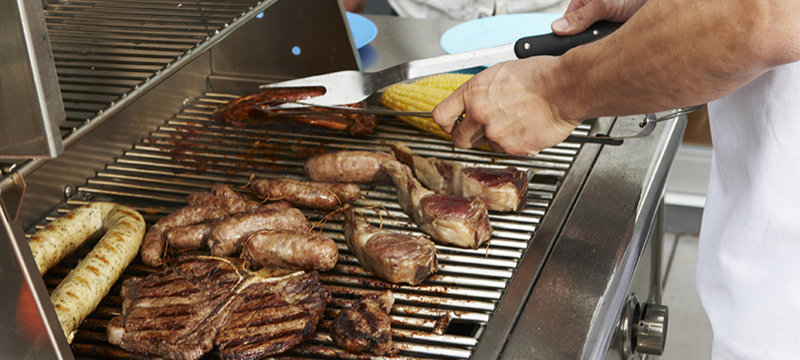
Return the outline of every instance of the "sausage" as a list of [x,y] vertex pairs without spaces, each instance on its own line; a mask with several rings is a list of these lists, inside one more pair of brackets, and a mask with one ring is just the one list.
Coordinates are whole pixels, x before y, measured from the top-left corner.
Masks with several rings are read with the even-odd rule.
[[148,230],[142,242],[141,251],[141,256],[144,263],[153,267],[158,267],[163,265],[163,256],[165,249],[165,238],[164,233],[170,229],[183,226],[197,224],[197,223],[220,220],[228,217],[228,213],[221,209],[208,206],[185,206],[166,216],[161,219]]
[[339,151],[314,156],[307,160],[304,167],[305,173],[310,180],[320,182],[349,183],[365,184],[370,183],[390,183],[391,179],[381,171],[380,163],[387,160],[397,160],[394,156],[388,153],[376,151]]
[[191,194],[187,197],[186,204],[190,206],[206,206],[219,208],[232,215],[234,214],[252,211],[256,209],[261,205],[259,202],[248,200],[227,185],[217,184],[212,189],[212,193],[204,192],[196,192]]
[[126,206],[108,202],[94,202],[77,208],[52,222],[29,238],[29,243],[40,272],[43,274],[94,234],[100,232],[106,232],[94,248],[58,286],[52,293],[50,297],[65,335],[70,343],[79,324],[94,310],[136,255],[142,240],[146,225],[141,215],[136,211]]
[[276,267],[293,270],[318,271],[327,271],[334,267],[338,259],[338,248],[332,239],[309,232],[301,232],[289,230],[264,230],[253,233],[247,240],[242,251],[241,258],[264,267]]
[[351,183],[347,184],[312,182],[301,181],[290,179],[258,179],[252,181],[250,187],[251,193],[258,197],[267,199],[284,200],[296,206],[306,207],[323,210],[331,210],[344,203],[351,203],[359,198],[361,191],[359,186]]
[[214,223],[202,223],[198,224],[190,225],[169,229],[164,234],[167,244],[172,247],[178,249],[196,249],[207,245],[207,241],[211,233]]
[[287,209],[274,209],[236,215],[216,223],[212,229],[208,244],[212,255],[224,257],[241,251],[244,240],[256,231],[270,229],[282,229],[302,231],[310,231],[311,225],[299,209],[293,208]]

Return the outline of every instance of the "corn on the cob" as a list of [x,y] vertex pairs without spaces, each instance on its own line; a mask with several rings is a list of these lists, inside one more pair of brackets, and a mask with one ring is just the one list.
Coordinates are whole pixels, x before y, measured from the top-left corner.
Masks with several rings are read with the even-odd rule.
[[[446,90],[433,88],[416,84],[395,84],[386,89],[381,97],[381,101],[385,107],[393,110],[414,111],[423,111],[428,112],[432,111],[434,107],[452,93]],[[450,136],[443,131],[431,118],[400,116],[398,118],[408,124],[420,130],[440,137],[449,140]]]
[[416,84],[439,89],[447,90],[451,92],[455,91],[461,85],[473,77],[473,74],[449,73],[445,74],[441,74],[429,76],[416,81],[413,83]]
[[[427,77],[410,84],[395,84],[386,89],[381,97],[381,102],[387,109],[407,111],[422,111],[429,112],[455,90],[459,86],[473,76],[466,74],[442,74]],[[419,130],[429,133],[446,140],[451,140],[451,136],[445,132],[430,118],[403,116],[398,116],[399,119]],[[486,144],[477,148],[491,151],[490,147]]]

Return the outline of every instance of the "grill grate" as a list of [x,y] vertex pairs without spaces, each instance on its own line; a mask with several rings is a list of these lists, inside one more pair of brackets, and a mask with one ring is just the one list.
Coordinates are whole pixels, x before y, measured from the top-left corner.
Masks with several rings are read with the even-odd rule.
[[[489,213],[495,231],[489,243],[476,250],[437,245],[439,256],[439,270],[418,287],[396,285],[375,279],[359,266],[354,256],[347,250],[341,230],[341,218],[333,217],[326,221],[322,233],[336,241],[340,251],[339,261],[334,269],[321,274],[321,280],[332,291],[333,299],[316,333],[306,342],[283,355],[290,358],[326,358],[353,357],[335,346],[328,335],[328,325],[337,312],[363,294],[389,288],[395,293],[396,301],[391,313],[393,336],[402,358],[469,358],[511,279],[526,249],[580,148],[579,144],[563,143],[532,158],[519,158],[473,150],[454,150],[449,142],[422,134],[391,118],[382,118],[377,133],[361,138],[352,138],[335,131],[285,125],[260,128],[237,129],[214,122],[211,118],[213,108],[236,97],[232,95],[209,93],[193,102],[80,187],[75,194],[28,231],[28,235],[75,207],[91,201],[113,201],[130,205],[141,213],[149,225],[180,207],[189,193],[210,189],[213,184],[222,182],[238,186],[246,185],[250,176],[302,178],[305,158],[317,153],[342,149],[390,151],[391,142],[401,140],[419,154],[490,166],[512,166],[537,172],[530,183],[527,205],[519,214]],[[80,326],[72,346],[76,359],[139,358],[107,343],[105,329],[107,321],[121,312],[120,282],[128,277],[147,275],[153,271],[137,258],[95,312]],[[394,186],[365,187],[356,207],[374,224],[402,231],[419,234],[398,205]],[[51,292],[90,249],[90,245],[66,259],[43,278]],[[303,209],[312,222],[323,222],[323,214]],[[575,133],[585,135],[590,127],[582,125]]]
[[195,56],[271,4],[275,0],[249,1],[208,0],[186,2],[179,0],[138,0],[134,1],[100,0],[61,0],[46,7],[44,14],[67,119],[60,127],[62,138],[77,132],[85,125],[97,121],[101,122],[121,107],[119,103],[133,100]]

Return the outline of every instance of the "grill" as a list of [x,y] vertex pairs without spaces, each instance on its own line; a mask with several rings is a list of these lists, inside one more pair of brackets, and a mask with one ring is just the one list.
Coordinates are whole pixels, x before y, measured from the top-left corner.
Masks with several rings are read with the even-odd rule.
[[[80,327],[70,347],[60,337],[47,296],[94,245],[88,243],[39,280],[24,239],[73,208],[92,201],[112,201],[130,205],[144,216],[148,226],[182,206],[187,195],[221,182],[244,187],[252,175],[262,178],[288,177],[302,179],[304,160],[314,154],[344,149],[389,151],[391,143],[402,140],[418,154],[485,166],[512,166],[533,172],[525,209],[519,213],[489,213],[494,232],[488,244],[476,250],[437,245],[439,269],[420,286],[395,285],[373,278],[361,268],[345,246],[339,217],[303,209],[318,231],[336,241],[341,255],[335,269],[321,274],[321,280],[334,296],[315,335],[280,358],[361,358],[335,347],[328,334],[329,324],[338,311],[367,293],[391,288],[397,299],[391,313],[393,336],[402,358],[466,359],[505,358],[637,358],[633,332],[622,326],[642,310],[639,302],[659,303],[659,211],[665,180],[686,119],[669,120],[646,138],[631,140],[619,147],[564,142],[533,157],[517,157],[453,148],[451,143],[418,132],[391,117],[383,117],[375,134],[354,139],[343,133],[288,124],[246,129],[227,127],[210,119],[214,107],[255,90],[259,83],[359,67],[375,71],[411,59],[440,55],[433,41],[453,23],[374,17],[382,35],[355,57],[351,44],[338,1],[301,0],[263,1],[77,1],[57,1],[39,10],[47,26],[37,30],[49,35],[46,51],[56,72],[47,77],[47,56],[39,61],[43,81],[54,81],[61,90],[39,98],[41,105],[59,99],[65,120],[58,121],[58,110],[40,117],[57,128],[52,153],[67,149],[53,161],[40,154],[5,156],[0,183],[0,281],[13,290],[0,298],[12,311],[0,312],[0,351],[14,358],[40,358],[42,354],[89,359],[141,359],[106,342],[105,324],[121,311],[120,284],[125,279],[154,272],[137,258],[98,307]],[[364,186],[357,207],[374,225],[419,234],[398,205],[394,186]],[[626,135],[637,132],[640,117],[595,118],[578,127],[574,135]],[[31,335],[27,326],[20,326],[22,304],[42,304],[32,311],[42,328]],[[0,145],[26,142],[0,133]],[[276,50],[302,47],[302,56]],[[39,1],[26,1],[22,10],[35,9]],[[0,98],[7,98],[9,89],[0,83]]]
[[[419,286],[401,286],[378,280],[370,276],[347,250],[341,230],[341,218],[326,220],[323,214],[305,210],[312,223],[324,224],[323,234],[337,241],[341,256],[335,269],[322,274],[321,280],[332,291],[334,299],[321,326],[311,340],[291,351],[291,355],[338,357],[344,355],[331,341],[326,328],[339,307],[347,305],[356,296],[382,289],[390,289],[395,293],[396,303],[392,312],[393,334],[403,354],[411,358],[433,356],[448,358],[469,358],[512,278],[523,255],[580,149],[579,144],[565,143],[546,151],[535,160],[488,154],[481,151],[454,151],[450,143],[420,133],[391,118],[382,118],[377,133],[362,139],[344,138],[340,132],[303,128],[236,129],[215,122],[210,118],[214,107],[237,97],[233,95],[210,93],[196,100],[75,190],[74,194],[31,230],[29,234],[87,201],[111,201],[131,205],[144,216],[149,225],[183,205],[186,196],[191,192],[208,190],[214,183],[223,182],[240,186],[246,185],[251,175],[259,177],[302,177],[305,157],[321,152],[346,149],[391,151],[388,145],[399,139],[424,156],[435,156],[488,166],[514,166],[537,173],[531,180],[525,209],[518,214],[490,213],[494,232],[489,245],[476,250],[437,245],[439,264],[438,271]],[[121,311],[118,284],[97,310],[80,328],[72,345],[75,356],[94,359],[96,355],[127,358],[132,355],[104,342],[106,321]],[[355,204],[374,224],[399,231],[419,234],[399,207],[394,186],[376,186],[364,189],[362,199]],[[44,276],[49,291],[54,289],[91,246]],[[146,275],[151,270],[137,260],[123,277]],[[577,130],[585,135],[590,128],[587,123]]]

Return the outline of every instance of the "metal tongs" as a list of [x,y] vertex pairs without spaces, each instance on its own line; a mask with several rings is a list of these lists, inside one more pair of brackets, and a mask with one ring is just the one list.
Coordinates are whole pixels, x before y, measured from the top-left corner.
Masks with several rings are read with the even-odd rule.
[[[278,115],[283,114],[300,115],[317,114],[327,112],[334,113],[371,114],[378,115],[423,117],[432,118],[432,113],[423,111],[404,111],[379,108],[360,108],[330,105],[311,105],[295,101],[287,101],[277,99],[256,104],[255,109],[270,115]],[[652,113],[645,114],[644,118],[639,124],[641,131],[635,135],[617,136],[612,137],[606,134],[597,134],[593,136],[585,135],[570,135],[564,140],[569,142],[590,143],[618,146],[623,144],[624,140],[644,137],[649,135],[655,130],[657,123],[686,115],[702,108],[700,105],[681,108],[672,113],[659,117]],[[286,104],[292,104],[291,108],[282,107]],[[308,110],[311,108],[317,108],[325,110]]]

